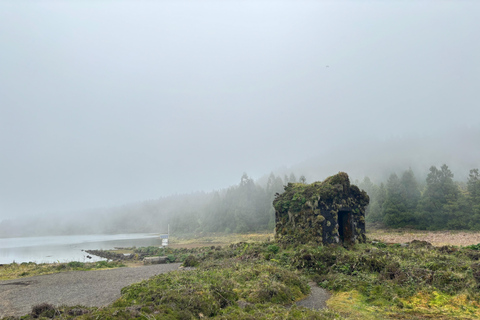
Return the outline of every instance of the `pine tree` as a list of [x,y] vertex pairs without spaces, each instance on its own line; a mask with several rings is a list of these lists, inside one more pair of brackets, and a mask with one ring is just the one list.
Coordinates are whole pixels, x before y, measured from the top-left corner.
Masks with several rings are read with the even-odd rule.
[[295,173],[291,173],[289,177],[289,182],[294,183],[296,183],[297,182],[296,177],[294,174]]
[[460,193],[458,187],[453,180],[453,173],[449,170],[447,165],[443,164],[439,171],[435,166],[431,167],[426,179],[427,185],[421,199],[420,212],[419,216],[422,227],[430,229],[443,229],[447,228],[449,220],[455,219],[455,211],[456,213]]
[[415,178],[413,171],[409,169],[402,174],[401,180],[402,190],[402,194],[406,207],[406,209],[412,213],[416,211],[418,203],[421,197],[421,193],[419,189],[418,184]]
[[468,196],[467,197],[468,208],[470,215],[470,219],[469,228],[476,230],[480,230],[480,174],[478,169],[471,169],[469,175],[467,183]]
[[471,169],[469,175],[469,177],[467,183],[467,189],[469,193],[469,196],[474,203],[476,203],[480,204],[480,174],[478,169]]
[[383,209],[386,198],[386,194],[387,192],[384,183],[381,183],[375,190],[373,198],[373,201],[370,202],[369,207],[369,216],[367,217],[369,221],[374,222],[378,222],[383,221],[384,215],[384,211]]
[[384,212],[384,217],[383,221],[387,226],[396,227],[402,227],[409,224],[413,223],[413,214],[409,213],[407,208],[406,203],[404,196],[404,190],[401,181],[395,173],[391,174],[387,182],[386,188],[387,190],[385,202],[383,206]]

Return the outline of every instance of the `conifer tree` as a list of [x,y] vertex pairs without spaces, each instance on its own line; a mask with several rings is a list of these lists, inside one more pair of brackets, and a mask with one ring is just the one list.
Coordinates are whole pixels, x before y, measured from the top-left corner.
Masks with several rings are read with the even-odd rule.
[[297,182],[296,177],[294,174],[295,173],[291,173],[289,177],[289,182],[294,183],[296,183]]
[[421,200],[420,213],[420,222],[423,228],[434,229],[443,229],[447,228],[449,219],[453,219],[456,218],[452,215],[455,211],[459,197],[459,191],[458,187],[453,180],[453,174],[445,163],[439,170],[434,166],[431,167],[426,179],[427,184]]
[[469,195],[472,201],[476,203],[480,203],[480,174],[478,169],[471,169],[469,175],[469,177],[467,183],[467,189],[469,193]]
[[375,187],[370,203],[368,207],[368,216],[366,216],[367,220],[371,222],[379,222],[383,221],[384,213],[383,208],[386,198],[386,189],[384,183],[381,183],[379,187],[375,186]]
[[467,200],[470,216],[469,229],[480,230],[480,174],[478,169],[471,169],[469,175],[467,183],[467,187],[468,193]]
[[413,172],[411,168],[404,172],[401,177],[402,193],[406,207],[406,209],[412,213],[416,211],[418,203],[421,197],[421,193],[419,189],[418,184],[416,180]]
[[404,190],[401,181],[395,173],[390,175],[390,176],[387,182],[386,189],[386,198],[383,207],[384,213],[384,217],[383,221],[387,226],[396,227],[402,227],[409,224],[413,222],[413,215],[408,213],[408,212],[404,196]]

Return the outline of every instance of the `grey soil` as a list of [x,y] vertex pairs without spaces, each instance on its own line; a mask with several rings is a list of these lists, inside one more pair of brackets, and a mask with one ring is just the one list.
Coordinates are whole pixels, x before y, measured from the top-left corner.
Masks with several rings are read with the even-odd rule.
[[43,303],[49,303],[58,306],[62,305],[104,306],[110,304],[120,297],[120,290],[124,287],[162,273],[177,270],[181,264],[165,264],[151,265],[132,268],[122,268],[106,270],[88,271],[76,271],[30,277],[12,280],[0,281],[0,318],[8,316],[21,316],[30,313],[32,306]]
[[311,282],[309,283],[311,290],[310,295],[304,299],[297,302],[296,303],[297,306],[301,306],[315,310],[322,309],[327,307],[326,302],[330,297],[332,295],[326,290],[317,286],[316,282]]

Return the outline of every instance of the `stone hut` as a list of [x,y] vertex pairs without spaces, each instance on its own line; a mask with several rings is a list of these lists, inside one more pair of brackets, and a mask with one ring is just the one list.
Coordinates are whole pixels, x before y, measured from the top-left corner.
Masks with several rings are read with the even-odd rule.
[[277,193],[273,203],[275,210],[276,225],[275,232],[275,237],[281,244],[308,243],[317,245],[324,244],[351,244],[365,242],[365,209],[369,202],[369,198],[365,191],[360,191],[358,187],[350,184],[348,175],[342,171],[335,175],[322,182],[315,182],[311,184],[295,183],[289,183],[282,194]]

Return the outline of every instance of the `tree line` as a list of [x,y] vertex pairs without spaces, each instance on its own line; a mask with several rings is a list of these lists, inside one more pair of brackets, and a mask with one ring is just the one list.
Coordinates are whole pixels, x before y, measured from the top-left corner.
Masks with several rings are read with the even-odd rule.
[[370,203],[366,212],[367,222],[382,222],[386,227],[399,228],[406,227],[427,230],[455,229],[480,230],[480,175],[478,169],[471,169],[466,183],[452,180],[454,176],[446,164],[439,168],[431,165],[428,175],[423,183],[419,183],[411,169],[405,171],[399,176],[395,173],[391,174],[385,183],[375,184],[367,177],[358,184],[360,188],[365,190],[370,197]]
[[[255,181],[244,172],[238,184],[218,191],[175,195],[112,208],[97,209],[72,215],[40,216],[26,220],[6,220],[0,222],[0,232],[4,237],[43,235],[146,232],[165,233],[169,224],[173,233],[226,232],[239,233],[273,230],[275,226],[275,215],[272,203],[276,193],[282,193],[289,182],[297,182],[306,183],[305,175],[298,178],[293,174],[281,176],[271,174]],[[454,181],[452,173],[446,164],[438,168],[432,165],[425,181],[419,181],[411,169],[407,170],[400,175],[392,173],[386,181],[376,184],[366,177],[360,182],[354,182],[370,196],[370,203],[366,211],[367,228],[369,223],[381,223],[388,227],[397,228],[410,228],[436,230],[447,229],[461,229],[480,230],[480,174],[478,169],[472,169],[466,182]]]
[[303,175],[298,180],[293,173],[282,177],[272,174],[256,182],[245,173],[241,177],[239,183],[228,188],[211,192],[197,192],[189,194],[174,195],[115,207],[95,209],[82,212],[73,212],[69,214],[53,214],[41,215],[24,219],[13,219],[0,221],[0,234],[4,237],[81,234],[143,233],[141,232],[166,233],[168,224],[173,233],[189,233],[212,232],[241,233],[274,230],[275,220],[273,204],[274,194],[283,192],[284,186],[290,182],[307,182]]
[[307,182],[303,174],[299,179],[292,173],[283,177],[277,176],[271,173],[265,183],[256,182],[245,173],[241,177],[239,184],[220,191],[216,191],[211,194],[209,200],[201,206],[197,206],[188,212],[171,218],[170,221],[172,229],[178,232],[198,232],[202,231],[211,232],[241,233],[262,231],[267,230],[273,230],[275,225],[275,212],[272,204],[276,193],[280,193],[284,191],[284,186],[290,182]]

